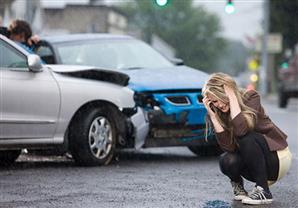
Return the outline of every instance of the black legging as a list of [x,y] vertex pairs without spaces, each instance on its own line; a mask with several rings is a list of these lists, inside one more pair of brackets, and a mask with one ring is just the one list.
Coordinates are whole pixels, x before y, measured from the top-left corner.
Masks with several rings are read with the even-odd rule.
[[227,152],[222,154],[220,157],[219,163],[221,171],[226,175],[233,181],[243,184],[243,177],[251,181],[256,182],[256,185],[262,187],[268,191],[268,180],[273,181],[277,180],[278,176],[279,168],[279,162],[278,157],[276,151],[270,151],[266,141],[263,135],[255,132],[251,132],[238,139],[239,149],[237,152],[233,153]]

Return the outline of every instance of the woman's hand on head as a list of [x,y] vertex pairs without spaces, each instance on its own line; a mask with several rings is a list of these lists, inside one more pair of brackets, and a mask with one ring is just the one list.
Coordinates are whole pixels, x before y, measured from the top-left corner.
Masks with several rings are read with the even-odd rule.
[[215,113],[211,108],[210,106],[211,102],[211,101],[206,95],[203,99],[203,103],[205,106],[209,115],[211,116],[209,117],[215,117]]
[[224,88],[225,92],[229,99],[230,114],[232,119],[234,119],[241,111],[241,109],[236,95],[234,89],[226,85],[224,85]]
[[211,104],[211,100],[207,97],[204,97],[203,100],[203,102],[205,106],[210,117],[211,121],[213,124],[213,126],[215,130],[215,132],[223,132],[224,130],[223,128],[217,119],[215,115],[215,112],[211,109],[210,104]]
[[29,44],[27,45],[33,46],[31,45],[36,44],[40,41],[40,37],[38,35],[34,35],[30,37],[27,42]]
[[235,96],[235,92],[234,91],[230,86],[224,85],[223,87],[226,95],[230,98],[234,96]]

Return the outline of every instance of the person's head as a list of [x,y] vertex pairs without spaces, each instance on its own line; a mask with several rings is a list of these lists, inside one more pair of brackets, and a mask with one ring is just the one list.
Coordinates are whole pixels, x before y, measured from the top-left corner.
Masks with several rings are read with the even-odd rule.
[[203,90],[203,96],[209,98],[211,102],[211,107],[214,111],[218,119],[222,126],[226,129],[230,129],[231,127],[230,106],[229,99],[224,90],[224,85],[231,88],[235,94],[242,112],[243,113],[250,128],[253,128],[255,123],[255,115],[254,110],[244,104],[244,99],[246,99],[246,94],[243,89],[240,89],[237,85],[234,79],[230,76],[226,74],[222,73],[213,73],[210,77],[205,84]]
[[224,85],[225,85],[231,88],[235,93],[238,99],[240,95],[238,88],[236,83],[233,78],[226,74],[222,73],[215,73],[210,76],[203,89],[203,95],[204,97],[208,97],[211,101],[211,105],[212,105],[217,109],[223,112],[223,113],[227,113],[229,110],[229,99],[227,95],[225,94]]
[[9,38],[15,41],[20,42],[27,43],[29,38],[32,36],[32,31],[30,26],[26,21],[17,19],[18,20],[13,20],[10,25],[9,24],[8,30],[10,34]]

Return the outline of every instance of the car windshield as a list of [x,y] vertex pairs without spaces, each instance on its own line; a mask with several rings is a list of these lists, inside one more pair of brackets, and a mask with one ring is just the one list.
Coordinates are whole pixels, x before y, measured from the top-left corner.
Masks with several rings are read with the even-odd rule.
[[56,45],[57,51],[60,58],[62,64],[81,65],[89,65],[98,67],[102,68],[113,69],[131,69],[152,68],[156,68],[169,67],[174,65],[160,54],[149,46],[141,41],[135,40],[91,40],[93,41],[76,42],[64,43],[62,44],[60,43]]

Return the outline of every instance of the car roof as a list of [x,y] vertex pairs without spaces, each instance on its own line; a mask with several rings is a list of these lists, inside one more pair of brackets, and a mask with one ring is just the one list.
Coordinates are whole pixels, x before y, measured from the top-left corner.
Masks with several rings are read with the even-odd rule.
[[5,36],[0,34],[0,39],[4,41],[10,45],[12,47],[13,47],[26,56],[30,55],[30,53],[23,47],[14,41],[13,41]]
[[45,36],[40,39],[45,40],[52,43],[67,42],[79,41],[90,40],[96,40],[100,39],[107,40],[107,39],[111,40],[121,40],[119,39],[127,40],[131,39],[131,40],[135,39],[133,37],[125,35],[119,35],[104,33],[95,33],[97,34],[91,33],[83,33],[79,34],[73,34],[57,35]]

